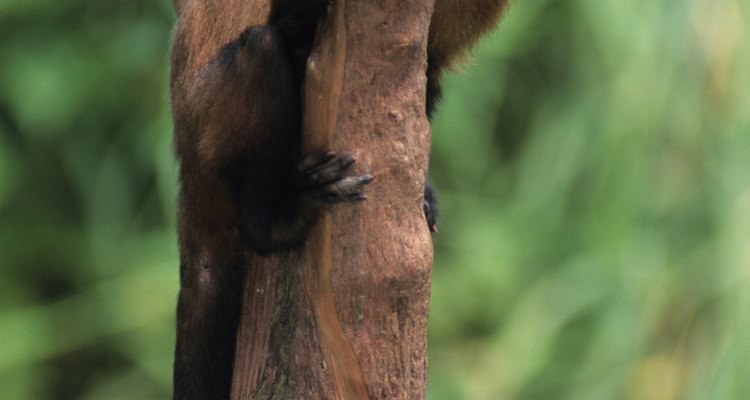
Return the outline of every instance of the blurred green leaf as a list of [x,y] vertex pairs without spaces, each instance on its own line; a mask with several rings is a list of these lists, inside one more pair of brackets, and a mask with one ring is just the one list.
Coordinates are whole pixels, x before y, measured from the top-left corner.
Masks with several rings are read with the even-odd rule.
[[[440,235],[436,235],[430,328],[430,399],[744,399],[750,387],[750,298],[746,289],[750,275],[750,56],[748,5],[738,0],[635,2],[538,0],[513,3],[502,24],[477,47],[474,58],[444,80],[445,97],[434,120],[431,177],[441,201]],[[60,399],[167,398],[170,391],[175,302],[178,280],[174,226],[177,191],[168,100],[168,41],[174,19],[171,1],[0,1],[0,272],[0,399]]]

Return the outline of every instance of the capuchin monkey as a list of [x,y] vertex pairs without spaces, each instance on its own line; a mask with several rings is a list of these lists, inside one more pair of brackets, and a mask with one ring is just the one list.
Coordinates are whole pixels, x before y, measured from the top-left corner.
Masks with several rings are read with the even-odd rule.
[[[354,155],[330,151],[308,154],[301,152],[301,91],[307,59],[313,43],[319,18],[327,11],[329,0],[272,0],[268,21],[263,25],[245,26],[252,3],[246,0],[175,0],[178,19],[172,50],[171,90],[180,186],[178,225],[181,287],[178,301],[174,399],[229,399],[247,252],[264,255],[301,246],[320,213],[334,204],[364,201],[363,189],[373,178],[370,174],[357,175],[353,171]],[[429,31],[426,110],[431,117],[440,96],[440,79],[443,72],[497,23],[509,0],[437,0]],[[426,187],[424,208],[428,229],[436,231],[437,205],[432,188]]]

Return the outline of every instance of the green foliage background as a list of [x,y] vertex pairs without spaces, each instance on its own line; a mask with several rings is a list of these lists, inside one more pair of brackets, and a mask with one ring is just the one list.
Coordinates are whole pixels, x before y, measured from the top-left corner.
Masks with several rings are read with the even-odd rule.
[[[750,391],[750,23],[750,3],[740,0],[659,0],[655,1],[517,0],[500,28],[481,44],[461,75],[447,78],[445,98],[435,122],[431,178],[440,193],[442,216],[436,248],[430,331],[430,399],[744,399]],[[170,1],[0,0],[0,399],[156,399],[169,398],[177,276],[177,256],[173,226],[176,191],[167,90],[169,37],[174,18]]]

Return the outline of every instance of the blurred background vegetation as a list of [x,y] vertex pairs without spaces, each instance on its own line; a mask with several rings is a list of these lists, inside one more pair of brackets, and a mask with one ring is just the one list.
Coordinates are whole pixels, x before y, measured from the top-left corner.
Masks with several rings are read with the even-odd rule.
[[[500,28],[483,41],[462,74],[446,79],[446,96],[435,122],[431,178],[441,195],[442,217],[436,248],[430,331],[430,399],[746,399],[750,387],[750,3],[741,0],[625,1],[567,0],[517,0]],[[0,399],[164,399],[170,396],[174,314],[177,286],[177,257],[174,222],[176,167],[171,150],[171,123],[168,104],[168,44],[174,17],[169,0],[0,0]]]

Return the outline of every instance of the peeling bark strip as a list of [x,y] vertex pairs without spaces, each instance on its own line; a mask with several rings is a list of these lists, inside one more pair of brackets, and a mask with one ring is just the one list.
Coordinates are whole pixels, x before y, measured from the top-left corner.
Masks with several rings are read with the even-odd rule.
[[254,261],[245,286],[241,326],[238,336],[232,399],[421,399],[425,397],[427,368],[426,327],[433,246],[422,215],[422,198],[428,158],[430,135],[424,108],[427,34],[434,0],[337,0],[321,29],[308,68],[304,91],[304,149],[328,148],[355,153],[359,171],[372,173],[376,180],[367,188],[368,200],[353,206],[337,207],[316,226],[304,249]]
[[[321,350],[326,365],[330,370],[335,399],[365,399],[369,398],[359,363],[338,319],[330,282],[330,274],[332,266],[331,215],[326,213],[311,232],[305,253],[308,263],[303,268],[302,274],[305,291],[312,304]],[[346,28],[344,16],[345,0],[338,0],[333,3],[325,20],[320,23],[313,51],[309,57],[305,79],[304,96],[303,151],[323,151],[331,148],[344,76],[344,66],[346,54]]]

